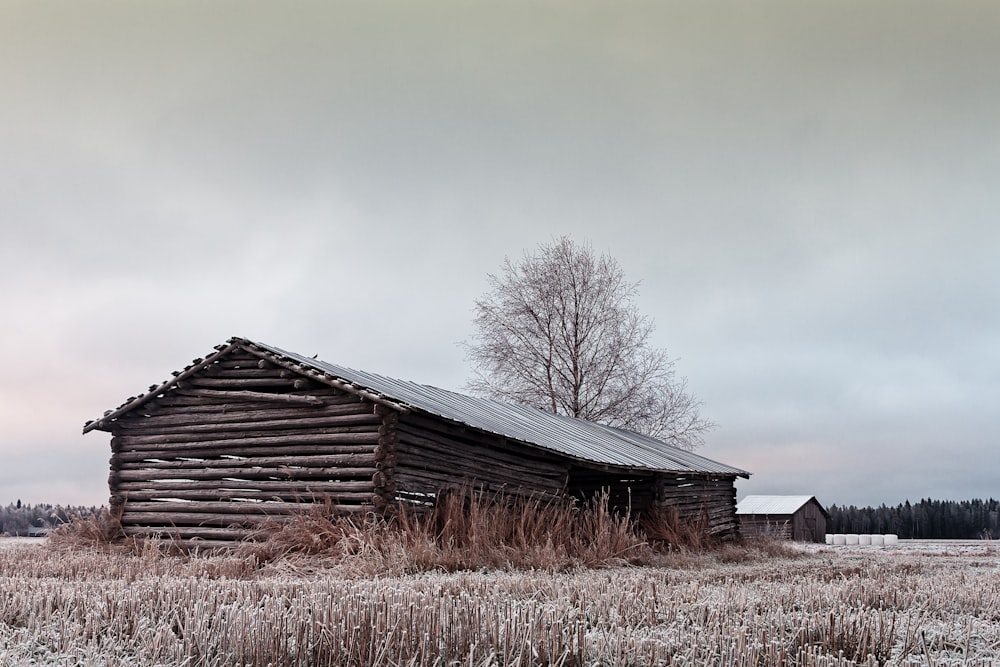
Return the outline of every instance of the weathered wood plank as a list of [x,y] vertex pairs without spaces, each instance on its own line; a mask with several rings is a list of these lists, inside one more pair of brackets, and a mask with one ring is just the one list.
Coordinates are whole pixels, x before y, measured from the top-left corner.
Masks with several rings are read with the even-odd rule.
[[183,513],[196,513],[200,512],[228,514],[248,514],[260,517],[268,517],[273,515],[296,514],[308,513],[312,507],[320,511],[324,508],[323,504],[278,502],[269,501],[253,502],[221,501],[216,502],[210,501],[188,502],[154,501],[152,502],[135,501],[127,503],[127,512],[146,512],[169,513],[175,511]]
[[289,372],[281,369],[262,369],[255,367],[226,367],[219,365],[215,365],[205,370],[202,375],[214,378],[283,378],[287,379],[293,376]]
[[469,486],[508,493],[519,496],[523,493],[549,495],[561,494],[562,486],[554,483],[550,484],[525,485],[515,481],[509,482],[497,479],[481,479],[471,475],[449,474],[445,471],[397,467],[394,471],[394,480],[397,492],[433,493],[442,489]]
[[178,389],[174,392],[183,396],[237,400],[252,400],[256,401],[314,405],[323,405],[323,399],[314,395],[301,395],[286,393],[278,393],[272,394],[253,391],[229,391],[205,389]]
[[312,377],[327,385],[364,398],[374,403],[385,406],[397,412],[404,413],[410,412],[407,408],[378,394],[359,387],[354,386],[337,378],[295,361],[283,358],[268,351],[260,348],[246,347],[247,350],[263,359],[268,360],[276,366],[299,372],[307,376]]
[[244,355],[239,357],[231,356],[229,358],[223,359],[214,364],[213,366],[223,369],[235,369],[239,370],[246,369],[257,369],[256,360],[249,355]]
[[366,415],[373,414],[370,406],[360,402],[303,407],[268,404],[264,409],[247,409],[243,404],[222,404],[217,409],[202,411],[193,411],[189,409],[160,409],[147,415],[134,413],[121,419],[118,424],[127,428],[134,428],[138,425],[146,425],[154,427],[187,426],[212,423],[252,423],[285,420],[299,423],[303,420],[324,419],[348,415]]
[[[191,396],[184,396],[172,390],[160,398],[156,398],[147,405],[150,410],[160,409],[165,410],[173,409],[188,412],[214,412],[219,410],[232,409],[278,409],[282,406],[272,401],[239,400],[235,401],[229,400],[219,397],[215,398]],[[323,402],[323,406],[304,406],[318,408],[331,405],[352,404],[357,404],[365,402],[361,398],[331,389],[326,391],[315,390],[308,393],[321,398]]]
[[418,454],[426,457],[438,455],[448,460],[463,457],[483,462],[492,461],[492,465],[496,465],[528,475],[564,475],[568,464],[553,457],[536,457],[522,447],[510,446],[503,448],[485,447],[478,443],[445,438],[434,438],[401,422],[397,427],[397,440],[396,447],[402,459],[403,452]]
[[[183,371],[177,373],[175,377],[159,385],[152,386],[149,391],[133,398],[113,412],[120,413],[125,413],[148,402],[177,382],[195,374],[202,368],[212,365],[219,359],[232,353],[236,349],[236,344],[229,344],[218,349],[206,358],[193,360],[192,364]],[[113,424],[104,419],[100,419],[94,422],[89,422],[84,428],[84,433],[94,429],[104,430],[112,428]]]
[[208,480],[227,478],[234,478],[250,480],[283,480],[309,482],[328,480],[342,480],[338,483],[346,489],[357,482],[349,482],[345,480],[362,478],[370,480],[379,470],[373,467],[363,469],[372,471],[365,475],[355,474],[362,469],[334,467],[324,468],[299,468],[281,467],[265,468],[234,467],[230,468],[180,469],[118,470],[119,482],[135,482],[177,479]]
[[554,487],[563,488],[565,484],[565,477],[561,475],[524,475],[515,471],[507,472],[503,467],[456,458],[450,461],[437,457],[427,457],[399,452],[395,467],[397,471],[409,470],[431,472],[440,475],[456,477],[460,476],[467,479],[475,479],[486,482],[524,486],[538,485],[544,488]]
[[378,444],[378,432],[374,429],[362,432],[342,432],[335,429],[321,429],[330,432],[302,431],[293,431],[287,434],[250,435],[241,433],[229,434],[225,438],[215,435],[205,439],[200,439],[188,433],[183,436],[121,436],[121,451],[139,451],[156,447],[163,449],[163,445],[169,445],[168,449],[178,451],[194,448],[202,449],[211,448],[228,448],[237,444],[244,447],[276,445],[321,444],[369,444],[373,447]]
[[135,462],[149,459],[170,460],[180,457],[191,458],[215,458],[227,456],[245,457],[293,455],[295,456],[357,454],[369,456],[374,460],[374,446],[361,444],[302,444],[294,443],[282,446],[243,447],[241,441],[232,441],[228,447],[186,447],[181,450],[175,449],[149,449],[121,451],[118,458],[123,462]]
[[310,433],[330,432],[349,427],[371,426],[367,429],[354,429],[358,432],[377,432],[382,422],[378,416],[371,414],[344,414],[335,416],[328,416],[281,418],[280,417],[250,422],[242,421],[218,420],[207,418],[196,424],[174,424],[160,425],[134,420],[120,424],[120,433],[131,438],[136,442],[150,441],[142,438],[166,436],[181,438],[186,437],[190,434],[219,434],[218,438],[235,437],[229,433],[252,434],[270,430],[292,433],[306,431]]
[[123,526],[123,531],[127,536],[142,537],[160,537],[166,539],[190,540],[194,538],[214,539],[234,542],[246,539],[254,535],[258,529],[244,528],[188,527],[180,528],[168,525],[162,526]]
[[242,468],[270,467],[277,468],[320,468],[335,467],[339,470],[349,472],[355,469],[350,467],[359,465],[371,467],[355,468],[360,471],[374,469],[376,458],[367,452],[357,453],[317,455],[307,456],[265,456],[234,459],[229,457],[216,459],[137,461],[121,462],[116,469],[121,471],[130,470],[166,469],[179,470],[193,470],[227,468],[237,467]]
[[[362,500],[369,499],[374,487],[370,481],[365,483],[315,480],[305,481],[245,480],[221,480],[204,479],[195,481],[177,480],[165,480],[152,483],[144,481],[123,481],[118,485],[120,492],[128,494],[132,491],[149,491],[158,492],[161,496],[168,496],[174,491],[182,491],[187,490],[241,492],[245,490],[256,492],[271,492],[284,495],[297,494],[307,497],[319,494],[334,496],[342,500]],[[352,490],[345,490],[344,486],[350,486]]]
[[206,512],[190,513],[175,511],[164,512],[138,511],[128,508],[122,515],[120,523],[124,526],[144,526],[161,525],[173,527],[188,526],[215,526],[220,527],[253,526],[258,527],[266,522],[275,524],[290,521],[294,516],[287,514],[266,516],[245,514],[211,513]]
[[487,465],[480,465],[457,458],[450,461],[438,458],[422,458],[400,451],[395,470],[396,475],[402,472],[421,471],[426,474],[435,473],[439,478],[453,480],[460,479],[517,486],[562,489],[562,480],[560,476],[530,476],[513,473],[508,474],[505,470],[491,467]]
[[213,376],[209,377],[196,375],[189,378],[183,384],[184,388],[195,387],[240,390],[240,389],[269,387],[294,389],[294,379],[277,377],[221,377]]
[[271,501],[293,503],[326,504],[329,500],[334,507],[342,505],[371,505],[371,498],[359,500],[354,498],[342,498],[338,494],[310,491],[279,492],[271,490],[257,490],[243,489],[231,490],[191,488],[187,489],[160,490],[156,489],[134,489],[119,491],[125,505],[134,502],[157,501],[208,501],[212,502]]

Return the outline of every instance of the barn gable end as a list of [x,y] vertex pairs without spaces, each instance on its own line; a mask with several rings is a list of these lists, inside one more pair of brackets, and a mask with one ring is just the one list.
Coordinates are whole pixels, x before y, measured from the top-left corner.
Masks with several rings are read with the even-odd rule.
[[398,502],[432,503],[437,492],[467,485],[515,495],[590,497],[604,488],[610,492],[612,505],[642,513],[674,507],[682,518],[702,522],[708,531],[724,539],[737,535],[734,480],[749,474],[635,434],[516,406],[509,406],[334,366],[236,337],[166,381],[83,427],[112,432],[111,506],[119,512],[127,535],[158,535],[215,547],[249,537],[265,522],[280,522],[312,502],[341,513],[381,512]]
[[813,542],[824,542],[828,513],[814,496],[790,496],[752,495],[744,498],[737,506],[737,513],[743,535],[761,535],[789,540]]
[[385,454],[378,441],[396,416],[391,410],[358,396],[281,368],[237,347],[183,375],[168,389],[157,393],[104,426],[113,432],[110,483],[111,507],[122,512],[122,526],[129,535],[160,534],[207,541],[243,539],[260,520],[279,521],[306,502],[326,502],[339,512],[363,513],[385,505],[389,481],[380,471]]

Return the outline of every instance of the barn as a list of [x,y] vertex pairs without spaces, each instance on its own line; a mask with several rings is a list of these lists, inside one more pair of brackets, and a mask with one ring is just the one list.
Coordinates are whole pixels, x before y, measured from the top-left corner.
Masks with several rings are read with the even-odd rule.
[[428,507],[442,491],[470,487],[513,495],[590,497],[607,489],[611,505],[638,513],[675,510],[683,520],[698,521],[720,540],[738,536],[734,480],[749,473],[630,431],[341,367],[237,336],[157,385],[83,426],[84,433],[99,430],[111,433],[110,502],[128,536],[158,535],[193,544],[219,547],[251,536],[262,522],[280,520],[315,502],[341,513],[385,512],[403,502]]
[[737,504],[737,514],[743,536],[764,535],[791,540],[821,543],[825,541],[826,525],[829,515],[814,496],[801,495],[795,496],[773,495],[748,495]]

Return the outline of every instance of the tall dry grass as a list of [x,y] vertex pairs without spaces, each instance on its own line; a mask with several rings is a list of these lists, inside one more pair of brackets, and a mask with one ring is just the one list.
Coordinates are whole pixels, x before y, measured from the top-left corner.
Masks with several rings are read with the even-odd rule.
[[[436,570],[449,571],[485,569],[538,569],[552,571],[632,565],[662,565],[709,551],[722,553],[731,560],[791,554],[775,540],[760,540],[744,543],[720,543],[709,536],[705,525],[697,521],[682,521],[676,511],[634,520],[631,516],[610,511],[607,494],[599,494],[584,505],[568,500],[511,497],[467,489],[440,496],[432,510],[416,511],[402,504],[389,516],[370,515],[358,518],[332,514],[330,506],[312,505],[311,509],[262,527],[254,539],[239,544],[236,553],[264,562],[307,556],[312,565],[329,558],[361,575],[397,574]],[[125,538],[117,517],[107,511],[66,524],[52,534],[50,545],[59,549],[102,548],[138,553],[156,551],[181,554],[183,550],[168,538]]]
[[98,512],[85,516],[75,516],[68,522],[62,524],[49,533],[49,543],[70,549],[77,548],[107,548],[114,542],[124,539],[120,521],[121,512],[114,512],[103,506]]
[[381,572],[401,573],[434,570],[450,571],[484,569],[540,569],[554,571],[583,567],[606,567],[630,564],[651,564],[656,553],[642,532],[626,517],[610,512],[604,495],[583,506],[557,500],[514,498],[466,491],[443,496],[431,512],[414,513],[404,507],[388,518],[372,516],[359,521],[315,511],[265,529],[263,541],[243,543],[239,553],[251,554],[264,561],[300,554],[348,561],[365,574]]

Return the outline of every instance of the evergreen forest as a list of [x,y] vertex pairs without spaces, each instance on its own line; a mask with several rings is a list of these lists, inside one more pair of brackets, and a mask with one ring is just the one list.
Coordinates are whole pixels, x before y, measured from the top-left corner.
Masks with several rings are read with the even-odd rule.
[[23,504],[19,501],[0,508],[0,536],[25,536],[34,535],[49,530],[78,516],[92,516],[100,511],[95,507],[79,507],[44,504]]
[[959,501],[923,499],[913,504],[907,501],[894,507],[888,507],[884,504],[876,508],[832,505],[828,509],[830,516],[826,532],[832,534],[844,533],[869,534],[896,534],[902,539],[1000,539],[1000,501],[991,498]]

